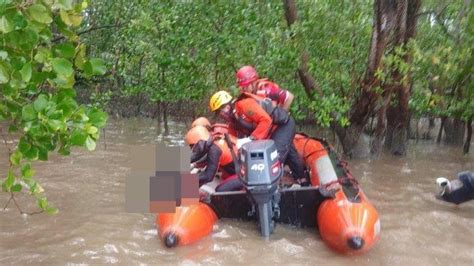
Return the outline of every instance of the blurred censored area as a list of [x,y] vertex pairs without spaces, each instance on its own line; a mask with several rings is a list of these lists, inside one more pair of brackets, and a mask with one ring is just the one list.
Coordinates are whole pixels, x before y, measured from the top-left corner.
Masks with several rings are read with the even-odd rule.
[[146,212],[155,213],[174,213],[177,206],[184,206],[197,203],[199,200],[199,194],[198,175],[190,173],[189,169],[190,165],[189,160],[191,152],[188,147],[170,147],[163,144],[155,145],[151,144],[146,146],[138,146],[131,149],[131,174],[126,179],[125,197],[126,211],[133,213],[142,213]]

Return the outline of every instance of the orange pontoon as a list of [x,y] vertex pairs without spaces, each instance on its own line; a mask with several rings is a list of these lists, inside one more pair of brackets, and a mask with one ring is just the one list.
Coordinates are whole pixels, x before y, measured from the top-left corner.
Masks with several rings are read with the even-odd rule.
[[[301,134],[296,134],[294,141],[295,146],[310,172],[312,187],[296,189],[280,189],[281,198],[280,203],[280,217],[274,217],[278,222],[306,226],[317,226],[324,242],[335,251],[346,254],[355,254],[364,252],[370,249],[380,237],[380,223],[377,211],[369,201],[348,169],[346,164],[337,157],[332,148],[325,140],[311,138]],[[210,204],[212,208],[202,202],[195,206],[183,207],[178,207],[175,214],[161,214],[157,216],[157,225],[160,232],[160,236],[168,247],[188,244],[196,241],[210,233],[217,217],[249,219],[253,202],[245,191],[240,192],[219,192],[212,195]]]
[[156,224],[159,231],[159,235],[163,240],[167,247],[172,247],[190,244],[199,240],[211,233],[214,225],[217,220],[217,217],[213,210],[207,205],[203,203],[199,203],[195,205],[177,207],[175,213],[161,213],[156,216]]

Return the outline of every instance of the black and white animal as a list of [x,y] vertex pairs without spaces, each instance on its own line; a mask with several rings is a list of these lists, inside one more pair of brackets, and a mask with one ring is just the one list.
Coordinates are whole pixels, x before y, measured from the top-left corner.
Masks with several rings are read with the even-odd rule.
[[436,181],[440,191],[436,198],[442,200],[452,203],[456,204],[460,204],[470,200],[474,199],[474,172],[465,171],[458,173],[457,178],[458,179],[450,180],[444,177],[439,177]]

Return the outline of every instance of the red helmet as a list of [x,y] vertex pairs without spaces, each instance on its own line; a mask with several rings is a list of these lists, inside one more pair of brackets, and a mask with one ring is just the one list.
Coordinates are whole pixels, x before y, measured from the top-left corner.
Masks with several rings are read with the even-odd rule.
[[244,87],[249,86],[252,82],[257,80],[258,79],[258,75],[254,67],[250,66],[244,66],[240,68],[236,73],[237,82],[240,87]]

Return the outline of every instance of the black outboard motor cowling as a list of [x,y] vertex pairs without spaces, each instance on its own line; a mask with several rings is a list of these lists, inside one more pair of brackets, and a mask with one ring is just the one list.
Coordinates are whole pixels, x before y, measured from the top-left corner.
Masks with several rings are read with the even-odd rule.
[[246,189],[258,207],[258,214],[261,232],[264,237],[268,237],[273,232],[274,226],[273,216],[278,209],[279,194],[278,189],[279,181],[283,173],[282,165],[280,162],[277,150],[273,140],[258,140],[247,143],[242,146],[240,152],[240,156],[241,168],[240,177]]

